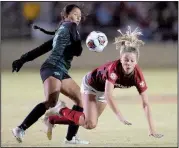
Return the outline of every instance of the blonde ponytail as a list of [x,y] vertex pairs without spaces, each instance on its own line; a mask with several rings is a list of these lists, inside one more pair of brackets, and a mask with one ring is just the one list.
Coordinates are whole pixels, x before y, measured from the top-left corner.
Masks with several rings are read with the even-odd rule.
[[116,31],[121,32],[119,33],[123,36],[115,37],[115,43],[113,44],[116,44],[116,49],[120,49],[121,46],[126,46],[135,48],[139,49],[140,46],[144,45],[144,42],[143,41],[138,39],[138,36],[143,35],[141,31],[140,32],[139,28],[136,28],[132,33],[131,28],[129,25],[128,28],[126,32],[126,34],[123,34],[120,29]]
[[120,29],[116,31],[120,32],[121,36],[115,38],[115,40],[114,44],[116,44],[116,48],[117,50],[120,49],[120,56],[123,53],[128,52],[132,52],[136,54],[137,55],[137,59],[139,59],[140,52],[139,51],[140,46],[144,45],[144,42],[143,41],[138,39],[139,36],[142,35],[143,35],[141,31],[140,32],[139,28],[136,28],[132,33],[131,28],[129,25],[128,28],[125,34],[122,33]]

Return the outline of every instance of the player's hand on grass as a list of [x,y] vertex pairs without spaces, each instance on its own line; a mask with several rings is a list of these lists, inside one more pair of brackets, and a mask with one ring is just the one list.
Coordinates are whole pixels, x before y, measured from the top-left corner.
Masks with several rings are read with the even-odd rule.
[[123,124],[127,125],[131,125],[133,124],[129,122],[123,118],[122,119],[119,115],[118,118]]
[[20,70],[24,63],[21,59],[19,59],[14,61],[13,60],[12,67],[12,72],[16,71],[17,72]]
[[152,133],[148,136],[151,136],[157,138],[161,138],[165,135],[160,134]]
[[120,122],[124,123],[123,124],[127,125],[131,125],[133,124],[125,120],[124,120]]

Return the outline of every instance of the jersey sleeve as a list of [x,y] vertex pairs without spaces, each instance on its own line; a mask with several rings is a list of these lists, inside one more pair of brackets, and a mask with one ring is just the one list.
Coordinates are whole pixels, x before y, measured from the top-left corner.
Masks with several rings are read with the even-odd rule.
[[52,51],[52,47],[53,39],[51,39],[49,40],[36,48],[22,55],[21,58],[24,62],[32,61],[33,60],[50,51],[51,49]]
[[137,68],[137,69],[134,79],[135,77],[135,85],[139,93],[140,94],[146,90],[147,90],[148,87],[147,86],[145,79],[141,70],[142,69]]
[[107,80],[111,82],[113,84],[115,84],[116,80],[118,79],[117,70],[116,71],[117,67],[117,63],[115,62],[116,63],[112,63],[107,70]]

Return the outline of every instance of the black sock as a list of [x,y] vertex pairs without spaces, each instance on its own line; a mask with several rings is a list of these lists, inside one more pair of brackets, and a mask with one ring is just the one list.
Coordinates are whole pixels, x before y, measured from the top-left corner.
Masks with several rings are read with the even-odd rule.
[[29,114],[22,123],[22,124],[18,127],[24,130],[28,129],[32,124],[33,124],[46,112],[46,108],[44,103],[39,103]]
[[[68,130],[66,138],[68,140],[72,140],[73,136],[75,136],[77,134],[79,127],[79,125],[69,125],[68,128]],[[83,112],[83,108],[79,107],[81,106],[74,105],[72,108],[72,110]]]

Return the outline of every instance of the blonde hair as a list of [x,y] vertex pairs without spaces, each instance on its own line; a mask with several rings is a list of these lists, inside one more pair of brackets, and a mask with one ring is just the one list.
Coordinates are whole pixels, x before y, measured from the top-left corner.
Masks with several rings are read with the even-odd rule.
[[120,49],[120,55],[125,52],[132,52],[137,54],[137,58],[139,59],[139,50],[140,46],[144,45],[144,42],[143,41],[138,39],[138,36],[143,35],[140,29],[139,31],[139,28],[136,28],[132,33],[131,28],[129,25],[125,34],[122,33],[120,29],[116,31],[121,32],[119,33],[123,36],[115,37],[115,40],[114,44],[116,44],[116,48],[117,50]]

